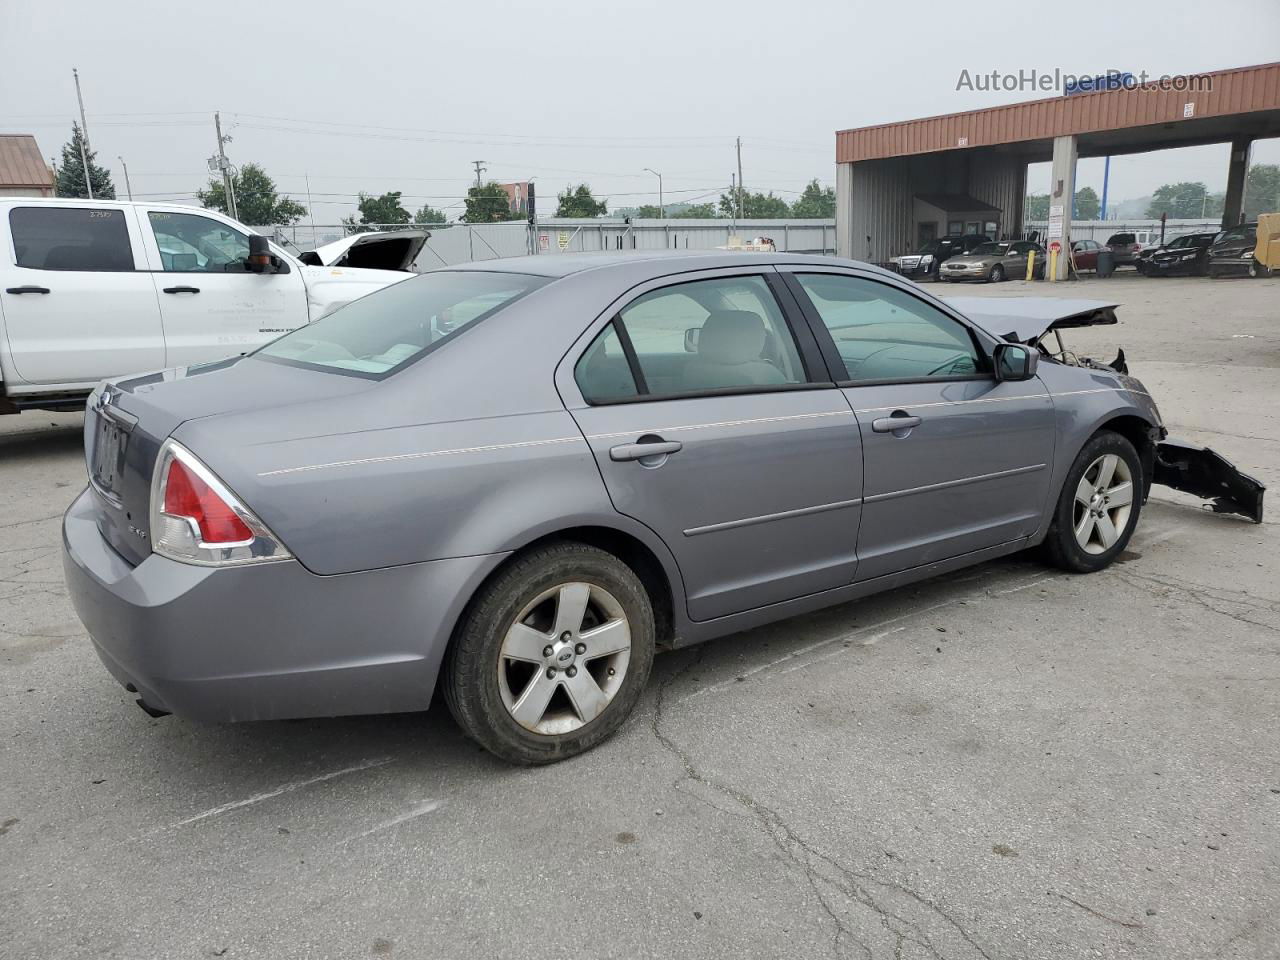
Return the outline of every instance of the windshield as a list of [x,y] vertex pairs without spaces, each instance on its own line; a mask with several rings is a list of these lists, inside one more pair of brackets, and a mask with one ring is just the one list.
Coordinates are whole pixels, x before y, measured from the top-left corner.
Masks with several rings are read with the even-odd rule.
[[1229,241],[1252,240],[1256,238],[1255,227],[1251,226],[1241,226],[1224,232],[1219,235],[1216,242],[1220,243]]
[[990,242],[981,244],[972,250],[971,254],[975,256],[1002,256],[1009,248],[1009,243],[1002,243]]
[[425,355],[447,338],[490,315],[546,282],[547,278],[511,273],[471,271],[440,271],[405,280],[354,301],[321,320],[298,329],[264,346],[254,356],[272,361],[378,379],[389,376]]
[[921,255],[937,253],[945,241],[942,242],[935,240],[926,243],[917,250],[917,253]]

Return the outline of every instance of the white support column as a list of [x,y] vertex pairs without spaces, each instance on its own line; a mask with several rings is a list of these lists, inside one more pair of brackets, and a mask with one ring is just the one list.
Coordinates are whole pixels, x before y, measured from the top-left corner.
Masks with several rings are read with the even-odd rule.
[[836,186],[836,207],[835,252],[837,257],[853,258],[852,218],[853,190],[853,163],[838,163],[837,167]]
[[[1062,136],[1054,138],[1049,206],[1049,219],[1045,247],[1049,251],[1046,276],[1051,281],[1068,279],[1071,243],[1071,222],[1075,185],[1074,181],[1077,155],[1077,144],[1075,136]],[[1052,246],[1056,241],[1060,247],[1055,269]]]

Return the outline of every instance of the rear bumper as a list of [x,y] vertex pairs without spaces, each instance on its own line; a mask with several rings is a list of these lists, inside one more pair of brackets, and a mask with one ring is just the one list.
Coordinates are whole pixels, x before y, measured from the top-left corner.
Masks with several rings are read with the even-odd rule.
[[428,708],[438,669],[454,623],[474,588],[504,559],[502,554],[419,563],[339,576],[318,577],[294,560],[215,569],[179,563],[153,554],[134,568],[113,551],[97,530],[91,498],[86,490],[68,509],[63,524],[63,567],[72,602],[108,672],[153,709],[204,720],[229,721],[411,711]]

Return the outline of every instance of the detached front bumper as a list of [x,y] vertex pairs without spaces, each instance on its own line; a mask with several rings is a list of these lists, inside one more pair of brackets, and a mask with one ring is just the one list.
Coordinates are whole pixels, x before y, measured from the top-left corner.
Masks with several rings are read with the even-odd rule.
[[1153,482],[1209,500],[1213,512],[1239,514],[1262,524],[1265,485],[1240,470],[1211,449],[1173,440],[1164,440],[1156,446]]
[[179,563],[154,554],[132,567],[109,546],[97,529],[92,499],[86,489],[67,511],[63,525],[63,568],[72,602],[106,668],[149,709],[203,720],[235,721],[426,710],[449,634],[467,598],[504,554],[419,563],[339,576],[316,576],[295,560],[216,568]]

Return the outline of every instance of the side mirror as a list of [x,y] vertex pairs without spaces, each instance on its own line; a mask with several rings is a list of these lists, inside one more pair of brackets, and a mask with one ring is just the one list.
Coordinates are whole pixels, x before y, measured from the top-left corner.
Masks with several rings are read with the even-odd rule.
[[697,353],[699,340],[701,328],[687,328],[684,334],[684,351],[691,353]]
[[274,259],[270,251],[267,238],[252,233],[248,238],[249,244],[249,253],[246,263],[246,269],[250,272],[262,274],[275,273]]
[[1039,352],[1028,345],[1005,342],[999,344],[995,347],[993,358],[995,377],[1000,382],[1029,380],[1035,376],[1038,366]]

